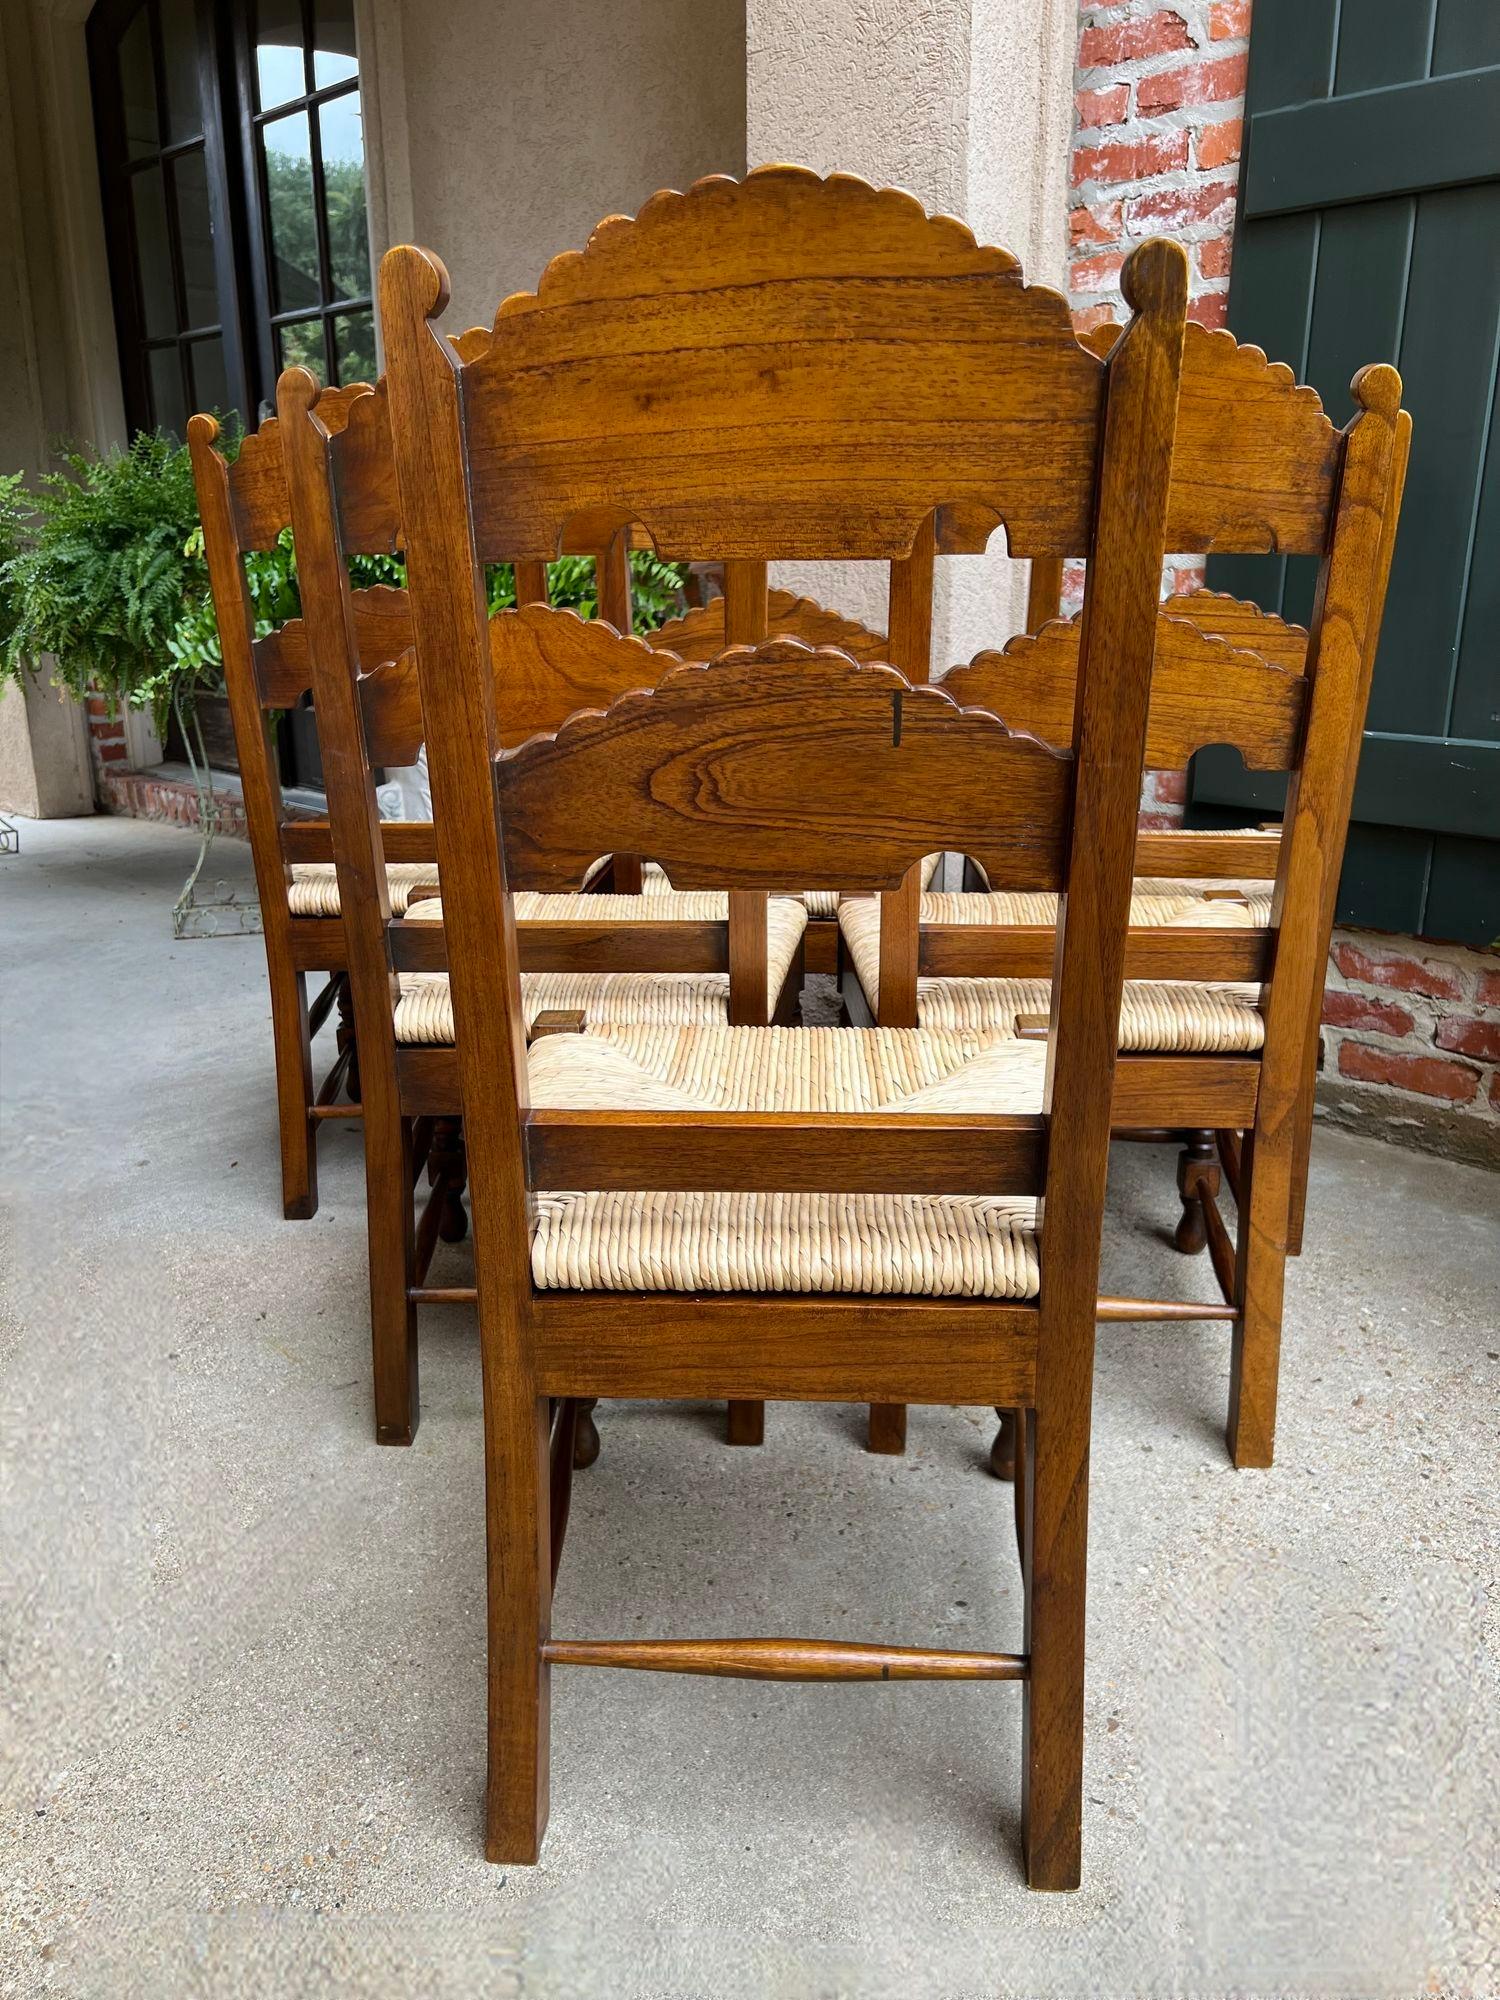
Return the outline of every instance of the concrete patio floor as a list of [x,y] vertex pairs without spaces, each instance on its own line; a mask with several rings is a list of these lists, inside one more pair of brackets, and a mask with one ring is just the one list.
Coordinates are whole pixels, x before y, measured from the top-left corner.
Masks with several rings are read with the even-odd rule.
[[[1495,1610],[1500,1178],[1327,1130],[1317,1135],[1306,1254],[1290,1273],[1277,1468],[1234,1474],[1221,1446],[1228,1340],[1223,1328],[1111,1327],[1100,1332],[1092,1508],[1085,1888],[1072,1898],[1030,1896],[1018,1876],[1019,1690],[1012,1687],[805,1688],[561,1671],[554,1677],[552,1825],[539,1869],[491,1869],[481,1858],[483,1627],[479,1386],[471,1315],[425,1315],[420,1437],[409,1452],[375,1447],[369,1409],[359,1128],[328,1132],[316,1220],[281,1221],[263,951],[257,938],[173,944],[168,913],[193,849],[178,830],[103,819],[22,827],[21,855],[0,861],[0,1050],[5,1168],[0,1606],[3,1677],[0,1992],[76,1996],[838,1996],[1494,1994],[1500,1987],[1496,1814],[1500,1737]],[[710,1408],[602,1407],[602,1458],[578,1481],[554,1624],[561,1634],[792,1632],[1009,1648],[1021,1641],[1009,1491],[984,1473],[988,1412],[914,1411],[905,1459],[868,1456],[856,1409],[773,1407],[763,1451],[728,1451]],[[1190,1297],[1208,1281],[1166,1244],[1176,1205],[1168,1151],[1118,1147],[1105,1286]],[[248,881],[248,852],[228,845],[223,865]]]

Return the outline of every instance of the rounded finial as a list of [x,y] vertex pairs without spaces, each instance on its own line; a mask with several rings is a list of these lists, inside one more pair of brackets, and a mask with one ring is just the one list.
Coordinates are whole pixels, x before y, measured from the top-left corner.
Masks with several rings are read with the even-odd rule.
[[1138,245],[1126,260],[1120,277],[1122,296],[1133,311],[1185,311],[1188,287],[1187,255],[1181,245],[1168,238],[1152,238]]
[[320,393],[320,386],[317,380],[305,366],[297,364],[283,370],[277,381],[276,398],[278,414],[284,417],[304,413],[314,406]]
[[1372,363],[1358,370],[1351,383],[1351,393],[1358,408],[1373,411],[1393,422],[1401,405],[1402,381],[1398,370],[1390,363]]
[[451,288],[446,267],[437,255],[413,244],[395,245],[385,253],[380,266],[380,292],[382,300],[394,297],[399,292],[404,300],[416,305],[425,319],[433,319],[440,315],[448,304]]

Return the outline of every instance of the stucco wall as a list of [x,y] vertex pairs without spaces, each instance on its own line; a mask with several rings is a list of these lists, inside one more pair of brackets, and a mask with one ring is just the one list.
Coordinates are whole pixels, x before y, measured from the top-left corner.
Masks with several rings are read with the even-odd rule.
[[[745,165],[745,0],[636,0],[601,8],[595,0],[402,0],[400,18],[406,135],[393,135],[391,95],[381,78],[382,144],[404,144],[410,166],[410,228],[416,239],[440,253],[454,282],[449,326],[487,321],[506,292],[531,288],[551,255],[582,244],[594,223],[609,213],[634,212],[658,187],[683,185],[708,172],[742,173]],[[376,235],[398,236],[406,219],[398,198],[387,217],[375,213]],[[375,10],[376,71],[391,37],[388,12]]]
[[[930,208],[959,215],[982,237],[1017,251],[1029,278],[1061,288],[1065,272],[1064,213],[1078,17],[1070,0],[839,0],[747,0],[747,152],[750,165],[785,159],[907,188]],[[933,668],[939,670],[1019,630],[1024,618],[1025,568],[998,555],[940,561],[933,632]],[[781,565],[777,579],[880,627],[886,622],[886,585],[881,566]]]
[[[103,254],[102,224],[76,238],[71,234],[80,188],[94,171],[92,129],[86,122],[79,142],[77,89],[87,81],[78,0],[54,6],[13,1],[0,8],[0,471],[36,473],[46,467],[53,442],[62,435],[112,441],[111,416],[118,423],[118,379],[99,369],[98,324],[81,310],[81,296],[91,282],[67,248],[74,240]],[[92,812],[92,787],[83,718],[76,705],[62,700],[44,681],[22,692],[12,688],[0,696],[0,809],[38,817]],[[108,360],[113,364],[113,326],[108,320]]]

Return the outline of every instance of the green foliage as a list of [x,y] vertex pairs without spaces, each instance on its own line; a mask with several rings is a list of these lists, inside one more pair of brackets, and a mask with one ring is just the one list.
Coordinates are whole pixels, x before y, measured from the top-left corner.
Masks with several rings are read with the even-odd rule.
[[[76,697],[95,687],[117,703],[151,707],[162,719],[172,676],[163,688],[163,668],[184,612],[206,594],[206,570],[187,548],[198,519],[188,452],[158,434],[140,434],[127,450],[97,456],[75,449],[61,453],[64,471],[42,476],[30,497],[36,520],[0,568],[0,585],[10,606],[2,672],[16,680],[48,652],[56,659],[55,679]],[[20,489],[13,485],[5,498],[14,511]]]
[[[631,553],[633,621],[636,632],[652,631],[684,609],[683,587],[687,572],[686,564],[664,562],[650,551]],[[586,620],[597,616],[598,606],[594,559],[586,556],[569,556],[549,564],[548,583],[550,604],[574,610]],[[514,575],[510,565],[494,565],[487,574],[489,608],[491,612],[515,605]]]
[[[43,654],[55,657],[55,680],[77,699],[97,689],[114,704],[149,709],[161,735],[176,696],[222,686],[222,652],[210,594],[188,451],[159,434],[142,434],[128,448],[99,456],[75,449],[61,453],[64,471],[45,475],[28,494],[20,474],[0,477],[0,681],[34,671]],[[272,549],[247,554],[244,571],[258,638],[299,613],[300,599],[291,532],[285,529]],[[638,551],[631,558],[636,630],[652,630],[681,609],[685,567]],[[568,556],[549,566],[550,601],[592,618],[598,609],[593,559]],[[349,564],[354,587],[405,584],[404,560],[395,556],[357,556]],[[487,577],[490,611],[515,604],[514,575],[510,565],[493,565]],[[227,435],[228,455],[234,457],[239,438]]]
[[26,546],[27,532],[34,518],[33,507],[25,488],[23,473],[0,475],[0,684],[5,678],[4,656],[18,617],[18,596],[9,576],[9,566]]

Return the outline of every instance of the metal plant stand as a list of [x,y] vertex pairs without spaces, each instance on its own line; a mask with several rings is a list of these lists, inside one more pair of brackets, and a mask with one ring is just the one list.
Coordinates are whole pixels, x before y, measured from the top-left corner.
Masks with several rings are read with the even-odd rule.
[[213,881],[210,892],[200,897],[199,888],[215,837],[220,830],[220,812],[213,792],[208,759],[194,701],[184,703],[181,685],[173,692],[173,704],[197,799],[200,836],[196,861],[174,906],[172,920],[174,939],[190,939],[259,933],[263,926],[257,900],[243,898],[233,885],[222,878]]

